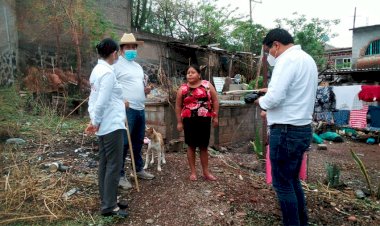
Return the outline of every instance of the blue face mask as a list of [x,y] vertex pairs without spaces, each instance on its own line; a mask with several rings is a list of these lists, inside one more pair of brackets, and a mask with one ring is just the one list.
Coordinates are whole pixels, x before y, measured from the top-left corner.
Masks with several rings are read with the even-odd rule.
[[128,61],[132,61],[137,58],[137,50],[126,50],[125,53],[125,57]]

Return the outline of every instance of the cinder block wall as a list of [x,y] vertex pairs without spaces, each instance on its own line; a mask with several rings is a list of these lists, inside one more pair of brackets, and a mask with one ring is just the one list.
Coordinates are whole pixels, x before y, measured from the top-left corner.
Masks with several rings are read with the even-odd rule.
[[212,129],[210,140],[210,145],[220,146],[229,145],[241,142],[245,142],[253,139],[255,132],[255,127],[257,123],[257,108],[253,105],[240,104],[240,105],[225,104],[221,104],[219,112],[219,126]]
[[176,128],[177,125],[175,113],[174,109],[166,102],[157,103],[155,102],[147,102],[145,108],[146,124],[148,127],[152,127],[156,130],[161,133],[166,143],[173,139],[181,137]]
[[[210,146],[222,146],[234,144],[241,142],[246,142],[254,139],[256,129],[261,134],[261,128],[260,110],[255,106],[251,104],[250,105],[242,104],[221,104],[219,114],[219,127],[211,129]],[[162,134],[167,144],[171,139],[176,139],[183,137],[183,133],[179,133],[176,128],[176,119],[174,110],[168,103],[147,103],[145,111],[146,117],[146,123],[148,127],[152,126]]]

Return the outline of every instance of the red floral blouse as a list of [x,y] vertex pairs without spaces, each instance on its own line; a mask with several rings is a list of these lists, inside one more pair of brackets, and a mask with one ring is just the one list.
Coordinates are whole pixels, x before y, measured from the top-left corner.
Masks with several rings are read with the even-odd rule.
[[181,118],[194,117],[213,117],[217,115],[213,111],[211,94],[209,82],[206,80],[202,80],[200,87],[193,88],[189,87],[187,83],[182,84],[180,88],[182,92],[182,105],[183,107],[181,113]]

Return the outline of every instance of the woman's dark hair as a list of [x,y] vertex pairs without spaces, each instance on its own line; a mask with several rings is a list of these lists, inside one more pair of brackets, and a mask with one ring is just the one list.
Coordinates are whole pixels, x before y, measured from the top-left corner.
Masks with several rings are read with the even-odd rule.
[[96,45],[97,52],[100,57],[106,59],[104,58],[108,58],[108,56],[114,52],[119,50],[119,46],[118,45],[113,39],[109,38],[106,38],[104,39]]
[[191,68],[193,68],[200,74],[201,74],[201,70],[199,66],[195,64],[192,64],[188,66],[185,71],[187,75],[187,71]]
[[192,64],[188,66],[185,71],[185,80],[186,78],[187,73],[190,68],[194,68],[199,74],[201,77],[202,79],[201,71],[200,67],[196,64]]
[[289,43],[294,43],[294,39],[293,38],[288,31],[285,30],[281,28],[277,28],[270,30],[265,37],[262,43],[262,44],[268,46],[270,49],[272,46],[274,41],[276,41],[281,43],[284,45],[291,44]]

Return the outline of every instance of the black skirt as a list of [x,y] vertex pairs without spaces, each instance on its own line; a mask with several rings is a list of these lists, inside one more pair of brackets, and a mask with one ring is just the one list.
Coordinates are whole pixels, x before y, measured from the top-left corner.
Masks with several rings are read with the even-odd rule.
[[191,117],[189,118],[184,118],[183,120],[184,134],[185,138],[185,142],[188,146],[195,147],[208,147],[209,143],[210,135],[211,121],[211,117]]

